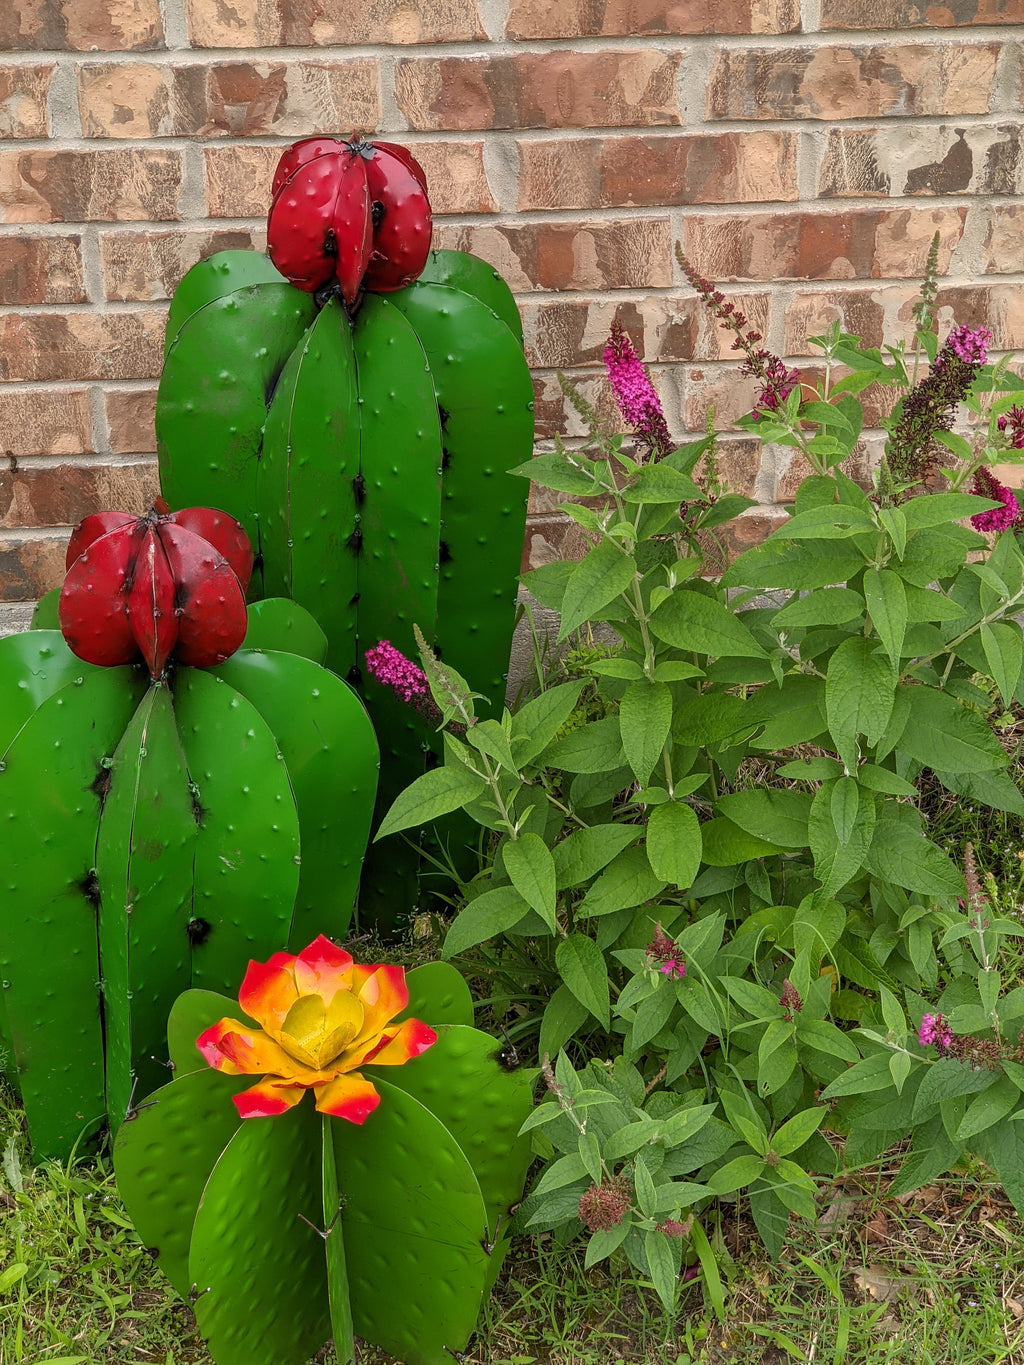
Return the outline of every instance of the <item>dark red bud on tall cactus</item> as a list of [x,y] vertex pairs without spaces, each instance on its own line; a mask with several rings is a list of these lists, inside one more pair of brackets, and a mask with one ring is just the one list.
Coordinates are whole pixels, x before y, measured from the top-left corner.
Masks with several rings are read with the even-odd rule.
[[[346,144],[328,139],[312,139],[287,151],[273,183],[277,186],[268,217],[268,252],[276,268],[297,287],[313,293],[336,277],[344,298],[350,305],[357,295],[370,256],[372,232],[371,205],[365,161]],[[293,171],[280,180],[282,170],[294,164]],[[333,143],[333,150],[322,148]]]
[[426,177],[421,167],[405,148],[385,142],[364,143],[367,172],[373,219],[372,253],[365,277],[365,287],[376,292],[387,292],[406,287],[418,278],[425,266],[430,249],[432,230],[431,210],[426,191]]
[[191,508],[175,513],[152,512],[144,518],[108,511],[87,518],[74,530],[68,550],[68,572],[59,598],[60,627],[72,652],[89,663],[108,666],[132,662],[140,652],[154,680],[159,678],[172,651],[180,662],[205,668],[221,662],[240,647],[246,631],[245,591],[252,568],[252,550],[241,526],[232,518],[212,508]]

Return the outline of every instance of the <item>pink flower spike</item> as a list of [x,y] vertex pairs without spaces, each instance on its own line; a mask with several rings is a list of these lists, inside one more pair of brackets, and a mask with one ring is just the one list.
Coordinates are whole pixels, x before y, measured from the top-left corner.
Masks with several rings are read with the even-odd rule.
[[992,335],[986,328],[972,329],[965,324],[953,329],[948,336],[945,344],[964,362],[976,366],[984,365],[987,358],[987,348],[992,342]]
[[1001,502],[1002,506],[979,513],[970,518],[971,524],[976,530],[983,532],[998,532],[1011,528],[1021,520],[1021,511],[1015,492],[998,482],[985,466],[980,466],[975,473],[971,492],[977,495]]
[[667,454],[673,447],[659,398],[628,336],[617,320],[612,323],[611,333],[603,353],[607,376],[621,414],[637,436],[647,445],[655,456]]
[[947,1050],[953,1041],[954,1035],[952,1029],[941,1014],[934,1015],[926,1012],[922,1018],[919,1033],[919,1043],[923,1046],[934,1045]]
[[674,979],[682,979],[686,974],[686,964],[674,957],[669,957],[663,963],[660,968],[660,972]]
[[371,676],[382,685],[391,689],[405,702],[410,702],[416,697],[429,693],[429,685],[425,674],[420,667],[408,659],[388,641],[384,640],[366,652],[365,656],[367,669]]

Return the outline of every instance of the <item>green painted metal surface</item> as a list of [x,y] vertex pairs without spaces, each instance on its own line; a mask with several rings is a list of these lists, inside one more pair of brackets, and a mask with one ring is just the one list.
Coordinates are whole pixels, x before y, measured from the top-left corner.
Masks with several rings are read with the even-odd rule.
[[498,271],[485,261],[469,253],[440,249],[431,251],[418,282],[424,284],[432,283],[446,285],[471,294],[495,312],[513,334],[521,346],[523,342],[523,327],[518,307],[509,287]]
[[[206,304],[186,320],[166,356],[158,394],[156,425],[161,484],[164,496],[172,506],[203,505],[227,511],[241,522],[259,554],[259,529],[255,513],[256,471],[269,399],[287,361],[316,314],[313,298],[283,282],[248,286]],[[250,594],[262,596],[260,569],[256,567]]]
[[236,998],[209,990],[191,989],[182,993],[175,1001],[168,1016],[167,1031],[168,1054],[175,1078],[197,1071],[210,1069],[195,1045],[196,1040],[206,1029],[226,1016],[245,1022],[247,1017],[241,1010]]
[[[214,673],[198,669],[180,669],[175,678],[174,713],[185,758],[196,817],[191,924],[191,986],[230,993],[237,990],[249,959],[264,960],[288,941],[299,878],[299,818],[288,772],[275,736],[256,706]],[[317,666],[302,660],[302,665],[318,672]]]
[[132,1118],[121,1125],[114,1144],[113,1161],[118,1188],[142,1244],[156,1253],[157,1263],[179,1294],[187,1299],[190,1289],[189,1254],[195,1215],[212,1169],[242,1122],[230,1097],[251,1083],[250,1077],[228,1077],[204,1065],[203,1070],[185,1075],[154,1092]]
[[0,753],[12,743],[17,733],[42,702],[76,678],[94,674],[97,670],[71,653],[58,630],[35,630],[0,638]]
[[99,825],[96,864],[100,895],[99,935],[103,985],[108,1117],[115,1129],[130,1105],[166,1081],[166,1018],[175,999],[190,983],[190,950],[188,927],[192,914],[193,874],[197,829],[184,754],[178,737],[170,692],[166,685],[156,683],[148,689],[115,750],[109,788]]
[[359,470],[360,436],[352,331],[336,298],[325,305],[298,343],[284,368],[269,407],[255,489],[264,577],[264,593],[289,595],[314,613],[328,636],[328,663],[344,676],[355,662],[358,555],[353,538],[360,523],[354,481]]
[[169,309],[165,338],[165,353],[169,350],[185,322],[196,312],[207,304],[247,286],[266,283],[287,284],[267,255],[249,250],[236,249],[216,253],[200,261],[185,274],[174,293]]
[[242,1123],[220,1157],[206,1185],[194,1224],[189,1273],[196,1288],[195,1313],[201,1330],[218,1365],[303,1365],[331,1334],[324,1242],[319,1232],[323,1203],[320,1117],[307,1096],[293,1110],[272,1119],[253,1119]]
[[427,355],[439,407],[447,414],[441,436],[447,453],[443,481],[441,537],[445,547],[438,594],[436,643],[443,658],[490,699],[494,714],[500,716],[504,696],[525,527],[526,482],[506,472],[531,456],[533,439],[533,392],[529,371],[517,339],[485,304],[458,289],[426,283],[392,295],[392,303],[408,317]]
[[247,611],[248,619],[247,631],[241,649],[274,650],[297,654],[319,664],[325,663],[327,651],[327,638],[313,614],[292,600],[280,597],[271,597],[249,604]]
[[30,629],[35,630],[59,630],[58,610],[60,593],[60,587],[51,590],[42,596],[37,603],[32,615]]
[[409,992],[409,1005],[398,1018],[403,1019],[409,1017],[418,1018],[434,1027],[446,1024],[472,1025],[474,1014],[473,997],[467,982],[460,972],[448,962],[429,962],[406,971],[406,981]]
[[[97,670],[81,664],[81,681],[72,681],[43,701],[24,723],[0,760],[0,797],[3,825],[3,908],[0,920],[0,976],[34,1157],[67,1159],[82,1132],[102,1118],[104,1112],[103,1045],[99,1000],[94,868],[100,798],[94,785],[105,772],[100,762],[112,754],[145,688],[141,674],[130,668]],[[24,647],[4,641],[6,659]],[[34,645],[46,648],[41,636],[31,636]]]
[[338,1180],[334,1146],[333,1127],[335,1121],[325,1114],[322,1118],[322,1158],[323,1200],[327,1280],[334,1352],[338,1365],[350,1365],[355,1359],[353,1321],[341,1211],[343,1199]]
[[474,1028],[455,1025],[440,1028],[437,1042],[413,1062],[388,1074],[388,1080],[417,1099],[443,1123],[469,1159],[486,1203],[490,1232],[494,1235],[499,1216],[506,1221],[510,1207],[520,1201],[531,1156],[530,1135],[516,1136],[533,1107],[533,1092],[537,1071],[524,1068],[508,1071],[497,1060],[504,1044]]
[[373,1077],[382,1102],[361,1128],[338,1119],[333,1125],[337,1177],[343,1205],[341,1214],[355,1333],[399,1357],[407,1365],[450,1365],[451,1353],[464,1350],[478,1318],[490,1258],[482,1245],[486,1237],[486,1208],[469,1161],[442,1123],[412,1097],[381,1078],[378,1070]]
[[301,868],[290,941],[293,952],[302,949],[321,931],[339,938],[347,932],[358,885],[376,786],[378,753],[372,726],[357,695],[339,677],[298,656],[269,652],[238,652],[215,672],[254,704],[269,726],[281,749],[293,789],[301,834]]

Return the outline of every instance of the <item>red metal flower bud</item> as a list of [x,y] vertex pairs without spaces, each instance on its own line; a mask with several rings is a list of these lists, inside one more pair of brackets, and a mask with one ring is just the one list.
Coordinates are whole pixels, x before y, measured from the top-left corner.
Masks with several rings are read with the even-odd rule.
[[432,233],[432,216],[428,198],[425,173],[406,148],[386,142],[361,143],[366,162],[373,221],[372,252],[365,278],[365,288],[379,292],[391,292],[413,283],[422,274],[429,253]]
[[215,509],[191,508],[175,513],[155,510],[141,518],[118,512],[103,512],[87,518],[74,530],[68,550],[68,572],[59,598],[60,627],[71,650],[87,662],[108,666],[129,663],[141,653],[154,680],[159,678],[172,651],[181,663],[204,667],[220,663],[239,648],[246,631],[245,591],[252,568],[252,550],[240,524]]

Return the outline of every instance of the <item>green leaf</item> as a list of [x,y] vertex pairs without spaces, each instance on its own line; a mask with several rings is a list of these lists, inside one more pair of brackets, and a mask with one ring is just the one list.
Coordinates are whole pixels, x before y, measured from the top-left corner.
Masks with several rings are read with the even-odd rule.
[[419,777],[395,800],[374,837],[375,842],[398,831],[419,826],[458,809],[480,795],[486,787],[486,781],[461,765],[457,767],[439,767]]
[[871,844],[876,819],[874,802],[869,798],[860,801],[856,782],[850,778],[842,778],[834,783],[823,785],[815,795],[811,808],[808,829],[809,845],[814,859],[815,875],[822,884],[822,895],[833,896],[859,873]]
[[701,824],[703,862],[712,867],[728,867],[781,852],[780,846],[754,836],[741,829],[725,816],[719,816]]
[[778,846],[788,848],[805,848],[808,842],[808,820],[812,799],[809,793],[784,789],[751,788],[720,797],[716,804],[717,811],[747,833]]
[[751,1154],[736,1158],[726,1164],[710,1176],[706,1183],[709,1190],[718,1195],[729,1194],[748,1185],[762,1174],[765,1168],[765,1163],[762,1157]]
[[991,625],[982,625],[980,631],[981,642],[989,665],[989,670],[998,687],[1005,706],[1010,707],[1020,679],[1024,657],[1024,644],[1020,628],[1016,623],[998,622]]
[[589,1269],[613,1253],[620,1246],[631,1229],[631,1224],[625,1220],[611,1229],[602,1229],[593,1234],[588,1243],[585,1258],[585,1269]]
[[777,1155],[786,1156],[803,1146],[817,1129],[828,1112],[826,1108],[811,1108],[802,1111],[786,1122],[771,1138],[771,1148]]
[[886,649],[894,669],[898,667],[908,622],[908,607],[905,587],[902,579],[890,569],[877,570],[870,568],[865,571],[863,583],[866,602],[874,625]]
[[566,772],[588,774],[610,772],[621,766],[624,758],[618,715],[612,715],[589,723],[571,731],[552,745],[543,756],[544,766],[561,769]]
[[943,526],[998,506],[993,500],[957,492],[927,494],[913,498],[902,505],[907,527],[912,530],[928,527]]
[[952,1140],[966,1144],[979,1134],[1000,1123],[1016,1108],[1020,1097],[1017,1087],[1006,1076],[1000,1076],[987,1088],[976,1096],[968,1106]]
[[887,1089],[890,1083],[889,1062],[889,1052],[874,1054],[855,1064],[843,1072],[824,1089],[819,1097],[824,1102],[850,1095],[881,1092]]
[[1024,817],[1024,797],[1010,776],[1004,771],[998,771],[967,774],[955,774],[935,770],[935,777],[950,791],[970,801],[977,801],[992,808]]
[[603,955],[593,940],[588,936],[576,933],[558,943],[555,955],[556,965],[564,983],[576,998],[607,1030],[610,1023],[610,1001],[608,975]]
[[948,694],[931,687],[913,688],[913,699],[898,746],[919,762],[933,768],[956,773],[975,773],[1005,767],[1008,760],[1002,747],[982,718],[962,705]]
[[577,886],[590,879],[643,833],[642,827],[622,824],[603,824],[576,830],[555,846],[552,850],[558,890]]
[[556,903],[556,878],[555,865],[550,851],[540,836],[534,833],[525,833],[515,840],[511,840],[504,845],[502,855],[505,868],[515,888],[531,908],[535,910],[553,931],[555,927]]
[[568,581],[576,566],[572,560],[558,560],[539,567],[524,574],[521,581],[529,593],[544,606],[555,611],[560,611]]
[[902,508],[894,507],[880,509],[878,514],[880,522],[890,536],[899,559],[903,559],[906,548],[908,532],[907,523]]
[[860,507],[832,504],[798,513],[773,532],[770,540],[824,539],[833,540],[845,538],[875,529],[875,523],[871,515]]
[[644,676],[643,670],[638,662],[632,659],[623,657],[613,657],[605,659],[599,659],[587,664],[588,671],[597,676],[607,676],[632,681],[641,680]]
[[891,715],[895,698],[896,673],[887,659],[877,653],[875,643],[861,635],[843,641],[836,649],[829,662],[825,687],[825,702],[828,725],[838,750],[848,770],[855,768],[857,754],[857,737],[863,735],[871,746],[882,736]]
[[645,466],[635,481],[625,488],[621,498],[626,504],[675,503],[701,499],[704,495],[698,486],[690,478],[662,462]]
[[558,731],[571,714],[577,703],[583,684],[582,680],[547,689],[539,696],[530,700],[512,716],[511,746],[516,762],[522,767],[533,761],[554,738]]
[[679,1279],[677,1260],[665,1233],[654,1230],[647,1230],[644,1235],[644,1251],[652,1283],[667,1314],[671,1314],[674,1306]]
[[545,1008],[541,1023],[538,1051],[542,1059],[545,1055],[553,1058],[589,1016],[587,1008],[578,1001],[567,986],[559,985],[553,993]]
[[984,1157],[994,1168],[998,1177],[1019,1215],[1024,1216],[1024,1122],[1008,1121],[988,1130],[984,1136],[984,1144],[981,1149]]
[[529,913],[530,906],[514,886],[500,886],[484,893],[471,901],[453,921],[446,936],[443,953],[446,959],[511,928]]
[[695,813],[690,806],[678,801],[671,801],[652,809],[647,825],[646,848],[651,867],[659,878],[681,890],[687,889],[695,879],[701,862],[702,848],[701,829]]
[[913,784],[884,768],[866,763],[858,766],[856,773],[856,779],[860,786],[870,791],[891,795],[917,797],[917,789]]
[[855,548],[841,542],[825,542],[807,545],[781,540],[769,540],[739,556],[720,579],[721,588],[744,587],[758,589],[808,590],[845,582],[864,567],[864,558]]
[[704,677],[703,671],[690,664],[680,661],[665,661],[657,665],[654,672],[654,679],[658,682],[669,682],[686,680],[696,677]]
[[508,737],[500,723],[492,718],[478,722],[467,731],[466,737],[467,743],[493,760],[502,768],[511,773],[518,773],[518,766],[510,750]]
[[659,640],[675,648],[716,657],[743,657],[762,658],[766,655],[745,625],[730,611],[714,599],[696,591],[682,589],[677,591],[653,613],[650,624],[651,630]]
[[572,631],[599,613],[634,582],[637,571],[636,564],[632,557],[624,554],[611,539],[605,539],[577,564],[569,577],[561,604],[561,617],[558,641],[564,640]]
[[777,630],[810,626],[839,625],[857,618],[863,613],[865,604],[860,594],[848,588],[829,587],[794,598],[771,617],[772,627]]
[[645,786],[655,766],[660,760],[668,737],[673,715],[673,699],[668,684],[643,680],[632,683],[626,690],[620,704],[619,721],[622,744],[627,759],[639,783]]
[[599,492],[594,465],[590,460],[583,461],[585,468],[577,468],[565,453],[551,452],[538,455],[508,472],[525,477],[551,491],[579,495],[593,495]]
[[653,873],[644,847],[631,847],[619,854],[595,880],[576,910],[577,917],[597,917],[614,913],[619,910],[633,907],[655,898],[665,888],[665,880]]
[[942,849],[898,820],[882,819],[877,823],[865,864],[871,873],[882,880],[927,895],[960,896],[964,894],[963,875]]
[[763,1018],[776,1020],[781,1019],[782,1007],[777,996],[763,986],[743,978],[726,976],[719,979],[719,983],[746,1013],[757,1019]]

